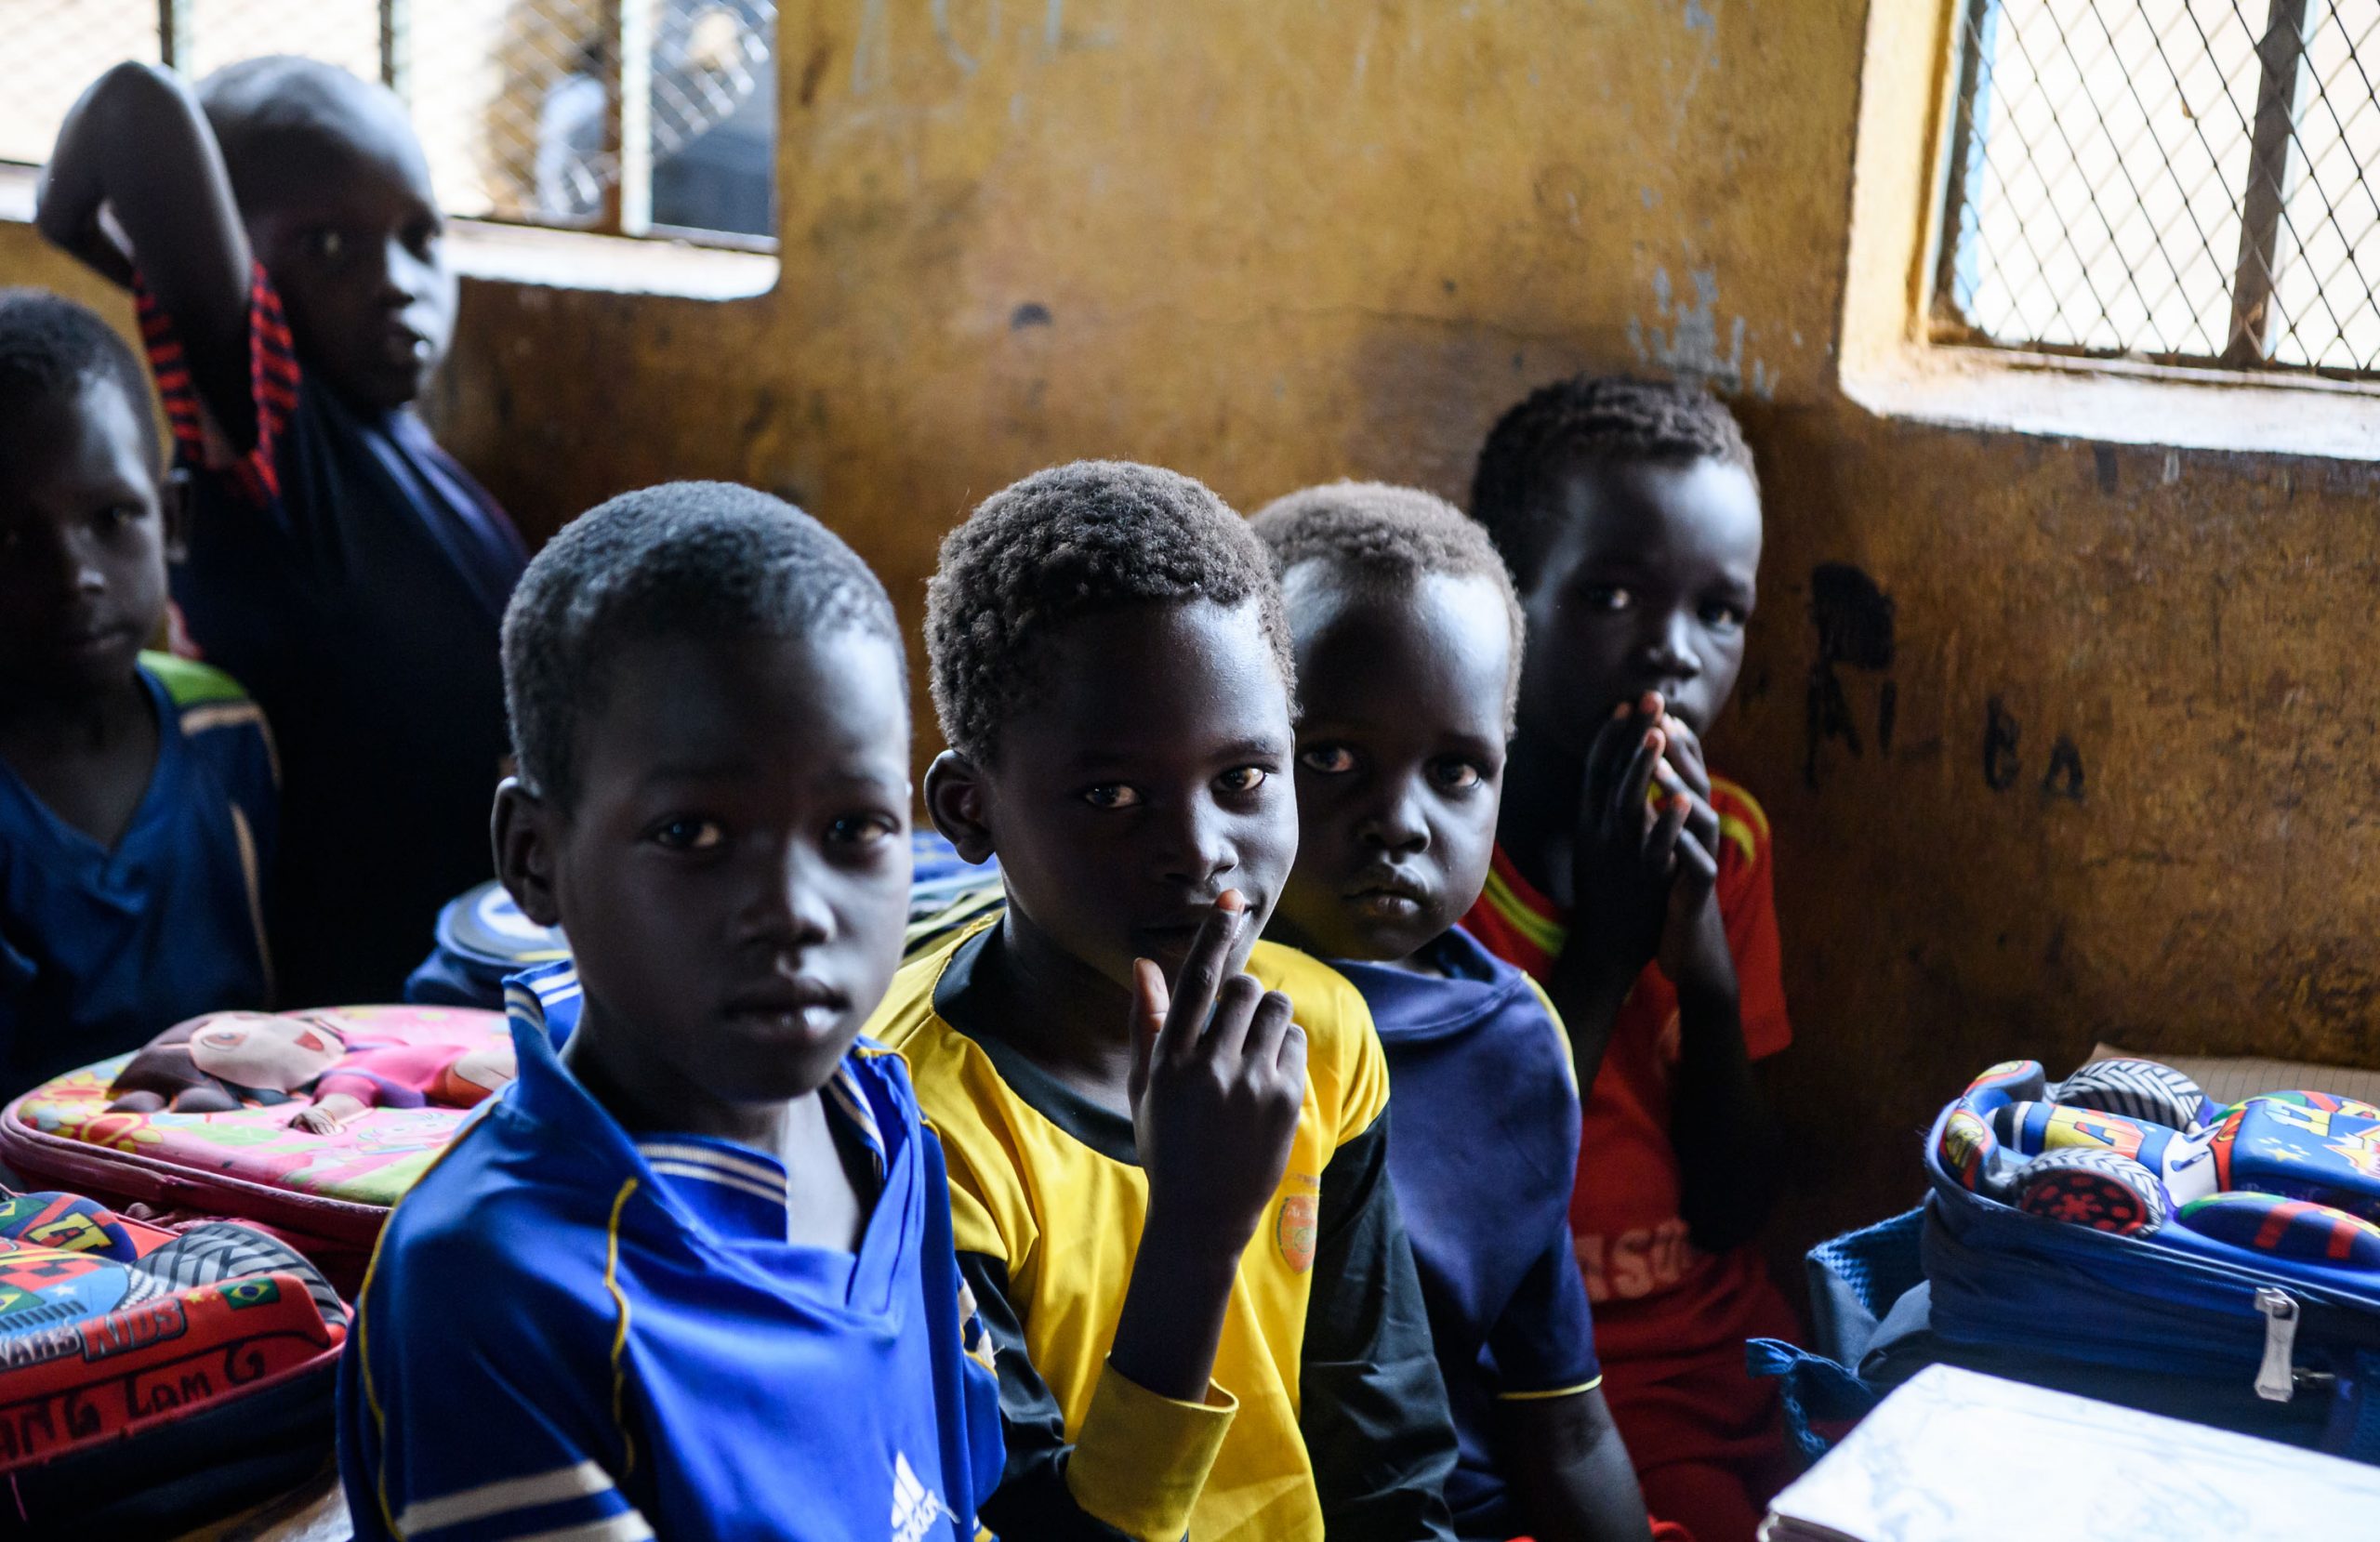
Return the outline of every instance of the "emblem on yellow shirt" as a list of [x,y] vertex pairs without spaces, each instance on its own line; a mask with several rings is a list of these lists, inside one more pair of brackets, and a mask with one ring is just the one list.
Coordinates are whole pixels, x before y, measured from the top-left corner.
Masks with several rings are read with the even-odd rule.
[[1276,1227],[1276,1242],[1282,1258],[1292,1272],[1303,1273],[1314,1262],[1317,1242],[1318,1184],[1312,1178],[1300,1174],[1291,1176],[1290,1181],[1302,1189],[1281,1197]]

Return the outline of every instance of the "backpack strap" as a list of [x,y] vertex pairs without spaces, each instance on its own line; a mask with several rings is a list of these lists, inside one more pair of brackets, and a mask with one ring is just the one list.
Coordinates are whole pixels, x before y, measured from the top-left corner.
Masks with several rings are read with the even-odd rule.
[[1777,1377],[1785,1427],[1800,1461],[1806,1467],[1824,1456],[1835,1442],[1881,1401],[1882,1393],[1843,1364],[1783,1340],[1755,1338],[1746,1343],[1746,1366],[1750,1376]]

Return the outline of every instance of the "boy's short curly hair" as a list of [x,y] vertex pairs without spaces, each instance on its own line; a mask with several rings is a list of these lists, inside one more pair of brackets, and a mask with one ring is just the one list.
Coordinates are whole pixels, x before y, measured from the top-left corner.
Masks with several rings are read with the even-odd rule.
[[1488,580],[1501,599],[1508,617],[1511,647],[1503,715],[1508,734],[1514,726],[1527,624],[1506,563],[1485,530],[1442,498],[1423,490],[1381,483],[1343,481],[1294,492],[1272,502],[1251,518],[1251,529],[1270,547],[1282,577],[1307,561],[1323,563],[1350,581],[1357,592],[1401,600],[1429,575]]
[[20,409],[35,402],[70,398],[94,381],[105,381],[120,389],[137,420],[152,473],[161,466],[162,447],[152,406],[147,374],[124,339],[93,310],[62,296],[29,287],[0,288],[0,420],[13,420]]
[[928,591],[926,631],[932,696],[945,739],[958,754],[980,765],[992,763],[1001,725],[1039,683],[1041,644],[1070,620],[1128,605],[1207,600],[1232,608],[1252,600],[1286,684],[1294,687],[1294,671],[1280,592],[1270,559],[1243,519],[1204,484],[1176,472],[1128,462],[1080,461],[1038,472],[992,495],[945,538]]
[[1469,512],[1489,534],[1522,583],[1529,582],[1543,554],[1554,515],[1547,483],[1563,470],[1589,461],[1684,463],[1711,458],[1739,468],[1758,480],[1752,455],[1729,407],[1699,383],[1580,375],[1540,388],[1505,413],[1490,430],[1478,457]]
[[811,516],[774,496],[731,483],[690,481],[665,484],[616,496],[569,523],[529,564],[508,606],[501,633],[507,704],[519,777],[531,790],[568,812],[579,795],[579,728],[605,709],[611,669],[629,645],[665,638],[723,640],[815,634],[849,627],[883,639],[900,654],[901,636],[892,607],[878,577],[848,545]]

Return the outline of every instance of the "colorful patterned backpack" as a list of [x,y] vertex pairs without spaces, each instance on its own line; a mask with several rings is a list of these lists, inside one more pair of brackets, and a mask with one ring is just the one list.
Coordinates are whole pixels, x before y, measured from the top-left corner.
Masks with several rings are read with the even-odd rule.
[[347,1311],[318,1272],[279,1240],[241,1225],[214,1221],[177,1232],[127,1218],[80,1195],[0,1192],[0,1534],[123,1538],[177,1534],[305,1483],[329,1461],[336,1366],[347,1332]]
[[2315,1091],[2277,1091],[2218,1108],[2178,1071],[2147,1061],[2096,1061],[2056,1085],[2031,1061],[1993,1066],[1937,1116],[1924,1151],[1931,1194],[1922,1209],[1822,1246],[1811,1255],[1815,1340],[1809,1349],[1755,1340],[1750,1351],[1753,1369],[1783,1377],[1789,1421],[1810,1455],[1823,1448],[1825,1432],[1929,1363],[1947,1363],[2380,1463],[2380,1228],[2366,1217],[2380,1215],[2380,1108]]
[[[87,1195],[120,1208],[140,1205],[170,1225],[203,1219],[235,1219],[289,1242],[344,1292],[355,1289],[390,1207],[440,1155],[469,1114],[469,1109],[424,1100],[372,1107],[323,1134],[298,1126],[295,1116],[312,1100],[304,1093],[276,1101],[263,1097],[210,1112],[125,1108],[116,1094],[118,1081],[137,1056],[98,1062],[28,1090],[0,1110],[0,1163],[28,1181]],[[473,1050],[509,1051],[510,1035],[502,1014],[466,1008],[422,1007],[352,1007],[320,1014],[378,1044],[464,1054]]]

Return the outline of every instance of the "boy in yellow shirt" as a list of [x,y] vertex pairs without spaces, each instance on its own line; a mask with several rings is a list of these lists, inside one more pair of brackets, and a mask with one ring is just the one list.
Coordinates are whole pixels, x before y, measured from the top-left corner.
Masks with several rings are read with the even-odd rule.
[[945,543],[929,594],[928,642],[935,703],[949,749],[928,773],[927,807],[967,861],[1000,858],[1008,906],[898,974],[869,1033],[901,1051],[948,1158],[956,1248],[998,1351],[1009,1463],[983,1518],[1003,1535],[1052,1538],[1398,1539],[1450,1536],[1441,1489],[1456,1451],[1410,1255],[1386,1177],[1385,1063],[1364,1001],[1341,977],[1299,953],[1257,942],[1296,852],[1291,669],[1278,587],[1264,550],[1228,506],[1191,479],[1139,465],[1080,463],[1038,474],[988,499]]

